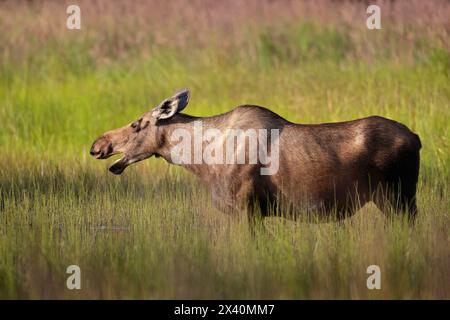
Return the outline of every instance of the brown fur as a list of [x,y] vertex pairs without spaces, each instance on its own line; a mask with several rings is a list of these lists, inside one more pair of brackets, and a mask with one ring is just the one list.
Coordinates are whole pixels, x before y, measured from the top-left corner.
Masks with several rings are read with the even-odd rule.
[[120,174],[126,166],[154,155],[160,156],[171,162],[170,150],[173,144],[169,138],[174,129],[183,128],[192,132],[194,120],[202,120],[203,128],[217,128],[223,130],[227,128],[254,129],[279,129],[279,171],[273,175],[260,175],[261,164],[191,164],[183,166],[196,175],[210,187],[214,203],[221,209],[228,212],[248,212],[250,218],[254,217],[256,204],[263,216],[278,211],[295,218],[300,212],[311,212],[316,216],[329,217],[335,213],[339,219],[351,215],[367,202],[373,200],[381,210],[386,211],[389,205],[400,211],[408,211],[412,220],[417,212],[415,196],[419,170],[419,151],[421,147],[419,137],[402,124],[382,117],[376,116],[345,122],[308,125],[291,123],[264,107],[246,105],[217,116],[200,118],[178,113],[166,119],[154,119],[151,111],[135,122],[137,129],[130,125],[105,133],[93,145],[91,154],[99,158],[105,158],[116,153],[124,153],[125,157],[111,167],[111,171]]

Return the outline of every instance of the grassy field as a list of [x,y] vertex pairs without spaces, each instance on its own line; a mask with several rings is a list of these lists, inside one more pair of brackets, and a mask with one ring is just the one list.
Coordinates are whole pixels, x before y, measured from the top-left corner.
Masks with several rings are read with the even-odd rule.
[[[381,3],[383,30],[366,30],[365,6],[361,3],[265,1],[231,1],[224,5],[209,1],[177,1],[165,2],[81,1],[82,30],[66,30],[64,2],[1,2],[0,7],[0,268],[0,298],[91,298],[200,298],[371,299],[450,298],[450,130],[450,85],[449,27],[450,5],[445,1],[402,1]],[[253,238],[245,222],[222,214],[212,206],[207,189],[186,172],[159,159],[150,159],[131,167],[119,178],[107,172],[107,163],[89,158],[89,147],[99,134],[132,121],[181,87],[190,87],[192,96],[186,114],[213,115],[247,103],[266,106],[291,121],[313,123],[348,120],[376,114],[400,121],[419,134],[422,141],[417,224],[411,229],[402,217],[385,218],[373,205],[365,206],[357,215],[340,223],[307,224],[269,218]],[[82,290],[66,289],[66,267],[73,264],[81,266]],[[382,290],[366,289],[366,267],[379,264],[382,274]]]

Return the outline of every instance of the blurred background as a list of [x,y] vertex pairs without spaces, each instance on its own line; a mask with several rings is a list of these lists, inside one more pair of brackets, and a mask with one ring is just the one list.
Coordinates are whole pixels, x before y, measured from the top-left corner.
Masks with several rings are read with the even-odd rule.
[[[441,0],[341,1],[237,0],[35,1],[0,1],[0,279],[0,297],[43,298],[129,298],[410,298],[449,297],[448,275],[450,256],[448,251],[450,163],[450,61],[450,1]],[[191,88],[191,99],[185,113],[204,116],[227,111],[240,104],[264,105],[291,121],[303,123],[342,121],[378,114],[403,123],[420,135],[423,144],[419,191],[419,219],[417,232],[412,235],[400,222],[386,229],[379,213],[350,220],[344,227],[303,225],[275,229],[272,234],[260,233],[255,241],[210,206],[207,190],[201,189],[191,177],[155,158],[130,167],[121,178],[108,175],[105,163],[92,160],[87,154],[94,139],[105,131],[129,123],[180,88]],[[389,273],[382,293],[368,292],[365,286],[365,268],[375,260]],[[65,266],[77,262],[86,273],[84,292],[71,293],[63,288]],[[381,30],[369,30],[366,26],[368,4],[378,4],[381,9]],[[81,30],[68,30],[66,7],[76,3],[81,9]],[[200,278],[208,283],[200,286]]]
[[[448,1],[376,1],[381,9],[382,30],[368,30],[366,26],[368,1],[291,1],[287,0],[229,1],[114,1],[78,1],[81,11],[81,30],[67,30],[66,25],[66,7],[75,2],[55,1],[3,1],[0,5],[0,39],[2,95],[2,143],[15,145],[30,141],[34,147],[46,149],[50,140],[53,144],[75,144],[79,148],[105,129],[130,121],[182,86],[191,88],[193,101],[187,111],[202,115],[228,110],[239,104],[254,103],[276,109],[293,120],[303,122],[349,119],[374,113],[398,118],[419,131],[428,129],[416,127],[419,113],[442,112],[448,115],[448,102],[445,88],[449,70],[449,19],[450,7]],[[439,116],[432,124],[443,130],[447,121]],[[433,100],[433,107],[423,101],[426,97]]]

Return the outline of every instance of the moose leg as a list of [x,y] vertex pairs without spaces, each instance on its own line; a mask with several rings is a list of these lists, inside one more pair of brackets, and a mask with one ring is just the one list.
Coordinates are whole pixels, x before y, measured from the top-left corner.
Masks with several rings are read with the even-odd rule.
[[396,207],[397,211],[402,214],[406,214],[410,223],[410,224],[414,224],[417,213],[416,192],[417,176],[411,175],[400,177],[401,181],[397,184],[397,189],[398,201]]
[[229,214],[234,215],[237,210],[235,206],[235,202],[232,197],[228,192],[224,192],[224,188],[221,188],[221,186],[213,186],[211,194],[213,204],[216,208],[225,213]]
[[237,218],[241,218],[248,223],[249,229],[253,235],[255,231],[255,227],[261,219],[258,213],[258,206],[255,200],[251,196],[252,190],[250,184],[240,185],[239,187],[227,185],[222,182],[214,185],[212,189],[212,201],[215,207],[221,211]]
[[378,187],[373,200],[379,209],[386,215],[388,215],[392,212],[399,214],[407,215],[408,221],[413,225],[417,214],[417,208],[415,194],[415,184],[413,185],[400,182],[396,183],[386,184]]
[[399,210],[403,213],[407,213],[410,224],[414,224],[416,218],[417,212],[417,207],[416,200],[415,196],[400,196],[402,197],[399,205]]
[[247,203],[246,210],[246,215],[248,223],[249,230],[253,237],[254,236],[256,235],[256,231],[258,228],[262,230],[264,230],[265,229],[264,224],[264,215],[265,213],[263,204],[259,201],[253,197],[252,196]]
[[250,233],[255,236],[257,228],[264,228],[263,220],[264,212],[264,208],[258,198],[254,194],[254,189],[252,183],[247,182],[239,186],[239,189],[236,196],[236,200],[239,206],[245,215]]
[[410,161],[407,162],[400,172],[400,182],[399,187],[400,201],[399,208],[403,213],[407,213],[410,224],[414,224],[417,213],[416,194],[420,163],[420,156],[417,150],[415,153],[409,157]]
[[396,186],[397,188],[398,200],[398,204],[396,208],[399,213],[406,214],[408,218],[409,224],[414,224],[417,213],[416,194],[419,171],[419,155],[417,151],[417,154],[413,154],[408,156],[409,161],[405,161],[405,164],[400,168]]
[[248,179],[242,179],[246,182],[237,184],[229,181],[221,181],[213,185],[212,190],[212,199],[215,206],[220,210],[247,221],[250,232],[254,235],[258,226],[263,226],[263,217],[265,214],[265,207],[254,194],[254,185],[250,176]]

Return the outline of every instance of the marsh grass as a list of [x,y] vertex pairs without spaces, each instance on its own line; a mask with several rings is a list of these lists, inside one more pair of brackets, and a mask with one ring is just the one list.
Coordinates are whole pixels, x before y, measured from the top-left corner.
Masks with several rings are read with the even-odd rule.
[[[355,216],[340,223],[295,223],[275,218],[268,218],[252,238],[244,221],[225,216],[212,207],[206,190],[180,169],[168,169],[164,164],[154,163],[133,168],[124,176],[114,179],[91,164],[65,162],[63,166],[44,164],[39,167],[10,163],[7,171],[2,170],[2,223],[0,229],[0,275],[3,298],[257,298],[447,298],[448,288],[442,281],[448,274],[448,199],[438,198],[426,187],[421,188],[419,199],[420,214],[414,228],[410,228],[406,219],[393,215],[388,220],[372,205],[368,205]],[[82,268],[83,290],[76,292],[65,290],[65,268],[72,263]],[[366,269],[371,264],[378,264],[383,271],[382,291],[370,291],[365,287]]]
[[[0,56],[0,298],[326,298],[450,298],[449,232],[450,136],[448,126],[450,107],[447,1],[435,1],[433,7],[422,1],[383,3],[386,14],[382,32],[368,32],[360,20],[362,4],[352,1],[336,7],[336,1],[303,2],[233,1],[226,8],[214,2],[196,2],[171,20],[162,13],[185,2],[133,2],[132,6],[124,2],[82,1],[83,31],[71,33],[64,29],[65,8],[60,2],[5,2],[0,5]],[[419,134],[423,145],[418,197],[419,216],[413,229],[403,217],[393,214],[386,218],[372,203],[344,222],[312,224],[269,217],[251,236],[245,219],[228,217],[212,207],[207,189],[179,167],[170,167],[160,159],[150,159],[129,168],[120,178],[107,173],[107,164],[88,157],[89,146],[99,134],[132,121],[179,88],[190,86],[192,97],[186,113],[197,115],[213,115],[247,103],[267,106],[292,122],[313,123],[347,120],[377,114],[400,121]],[[67,291],[65,270],[71,263],[81,266],[83,290]],[[374,263],[382,269],[382,289],[370,291],[366,286],[366,268]]]

